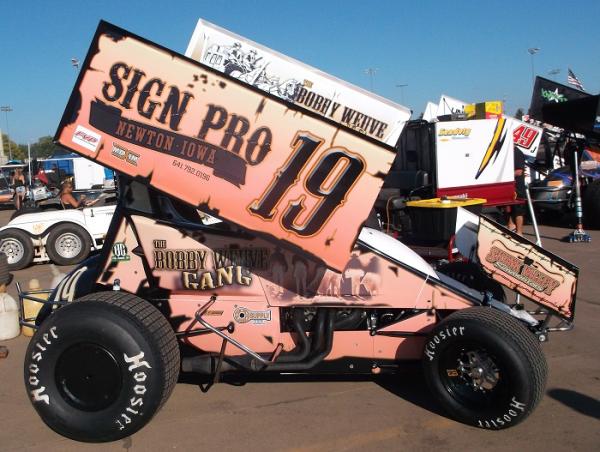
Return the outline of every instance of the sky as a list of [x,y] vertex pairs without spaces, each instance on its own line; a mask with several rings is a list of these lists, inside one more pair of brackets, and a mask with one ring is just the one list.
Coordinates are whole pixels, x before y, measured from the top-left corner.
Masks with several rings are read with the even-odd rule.
[[[70,58],[84,59],[98,22],[103,19],[180,53],[184,53],[199,17],[370,91],[371,84],[366,68],[376,69],[373,79],[373,92],[411,108],[415,117],[423,111],[428,100],[438,103],[441,93],[469,102],[506,100],[506,113],[513,115],[518,107],[528,109],[532,88],[530,47],[541,48],[534,58],[535,74],[566,83],[567,67],[573,70],[589,93],[600,93],[600,0],[558,1],[434,1],[320,0],[288,1],[228,0],[159,1],[149,0],[94,1],[84,0],[0,0],[0,106],[11,106],[13,112],[0,114],[0,129],[11,136],[17,143],[35,142],[40,136],[54,135],[77,75]],[[561,69],[558,75],[547,74],[554,69]],[[402,90],[397,84],[408,84]]]

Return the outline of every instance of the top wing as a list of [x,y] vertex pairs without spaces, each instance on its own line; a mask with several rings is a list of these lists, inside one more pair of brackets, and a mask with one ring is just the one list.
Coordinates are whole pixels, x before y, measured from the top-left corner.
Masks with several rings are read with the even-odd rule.
[[101,22],[96,33],[55,137],[58,143],[103,165],[137,178],[168,194],[246,228],[259,232],[318,257],[331,267],[342,271],[362,225],[368,215],[395,155],[391,148],[291,103],[254,88],[105,22]]

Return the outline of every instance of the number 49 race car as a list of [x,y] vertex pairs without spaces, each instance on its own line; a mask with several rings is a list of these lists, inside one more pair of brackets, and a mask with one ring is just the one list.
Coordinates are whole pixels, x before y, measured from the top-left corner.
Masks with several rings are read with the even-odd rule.
[[[83,262],[55,287],[36,319],[22,319],[22,323],[37,328],[25,356],[25,386],[38,415],[53,430],[74,440],[100,442],[125,438],[142,428],[166,402],[182,371],[206,374],[216,383],[222,374],[313,373],[354,373],[377,374],[396,371],[409,361],[420,360],[431,392],[454,419],[483,429],[500,429],[516,425],[532,413],[544,393],[547,367],[541,348],[555,318],[567,328],[573,320],[578,269],[489,220],[474,216],[466,229],[465,252],[492,278],[537,303],[540,309],[532,313],[505,304],[439,273],[401,242],[377,230],[363,227],[395,155],[385,141],[384,127],[372,137],[341,124],[335,113],[325,115],[265,92],[106,23],[101,22],[56,135],[58,143],[120,173],[118,205],[101,253]],[[388,102],[330,78],[347,104],[362,96],[373,115],[389,106]],[[395,118],[373,117],[373,121],[393,123]],[[398,120],[407,116],[404,108],[397,105]],[[20,298],[38,299],[34,293],[20,293]]]

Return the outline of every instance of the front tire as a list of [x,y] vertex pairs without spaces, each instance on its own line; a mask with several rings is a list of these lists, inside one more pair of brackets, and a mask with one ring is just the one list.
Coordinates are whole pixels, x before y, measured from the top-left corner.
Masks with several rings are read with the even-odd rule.
[[43,323],[30,342],[25,359],[25,385],[34,407],[45,423],[59,434],[78,441],[97,442],[115,441],[131,435],[143,427],[167,400],[177,381],[180,358],[178,344],[173,330],[163,315],[146,301],[127,293],[111,291],[91,294],[57,310]]
[[91,247],[91,240],[89,234],[82,228],[74,224],[60,224],[53,229],[48,236],[46,243],[46,251],[51,261],[59,265],[74,265],[80,263],[89,255]]
[[442,321],[431,333],[424,349],[423,364],[426,381],[434,396],[455,420],[485,429],[502,429],[518,424],[531,414],[543,395],[547,374],[547,365],[539,343],[533,334],[520,322],[507,314],[485,307],[474,307],[455,312]]
[[0,233],[0,252],[3,252],[7,257],[8,269],[12,271],[22,269],[30,265],[34,257],[34,251],[31,237],[23,231],[16,229],[12,229]]

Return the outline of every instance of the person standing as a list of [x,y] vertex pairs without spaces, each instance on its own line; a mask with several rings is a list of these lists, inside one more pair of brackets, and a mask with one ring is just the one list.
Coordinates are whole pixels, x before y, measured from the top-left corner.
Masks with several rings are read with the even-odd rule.
[[526,193],[525,178],[525,159],[523,154],[516,146],[514,149],[514,174],[515,182],[516,200],[522,202],[511,206],[507,216],[507,228],[523,236],[523,227],[524,221]]
[[24,202],[26,191],[26,183],[22,168],[16,168],[11,181],[11,185],[15,191],[14,200],[16,210],[20,210],[22,207]]

